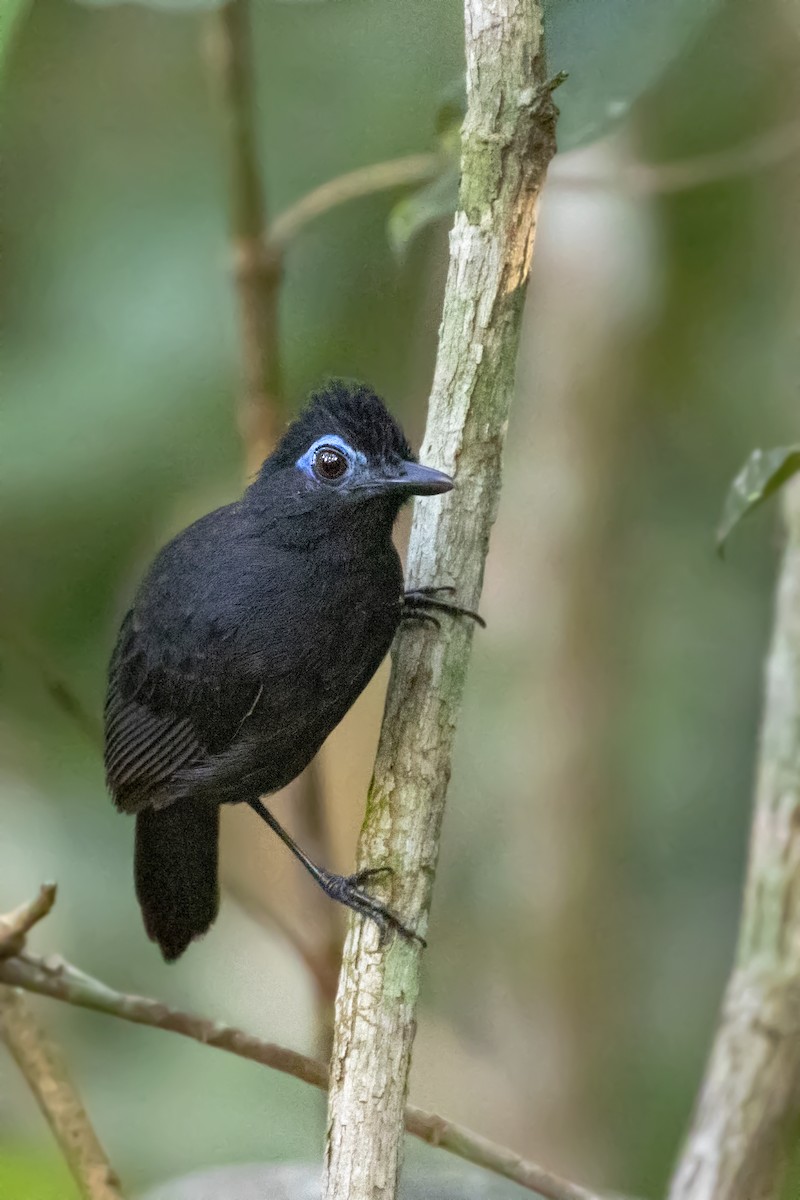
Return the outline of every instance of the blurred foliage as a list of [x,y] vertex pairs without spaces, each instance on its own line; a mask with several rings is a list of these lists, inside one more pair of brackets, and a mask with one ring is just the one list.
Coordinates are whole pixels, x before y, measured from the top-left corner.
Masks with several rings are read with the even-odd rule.
[[28,1150],[4,1146],[0,1158],[0,1196],[23,1200],[29,1197],[33,1200],[79,1200],[79,1194],[63,1161],[55,1157],[53,1152],[44,1155],[39,1147]]
[[7,0],[0,22],[0,81],[5,63],[28,6],[30,0]]
[[754,450],[732,483],[726,498],[722,517],[717,534],[717,548],[722,552],[729,537],[738,523],[778,490],[800,470],[800,446],[778,447],[769,451]]
[[435,178],[412,194],[400,200],[390,212],[387,224],[387,231],[390,244],[397,256],[402,260],[413,238],[430,225],[445,218],[452,218],[457,203],[460,173],[457,157],[453,156],[443,160],[442,170]]
[[602,0],[595,4],[583,0],[544,0],[548,45],[547,53],[551,72],[566,70],[570,77],[557,97],[561,115],[557,134],[561,151],[581,146],[605,134],[629,113],[632,106],[679,58],[687,53],[707,22],[720,9],[720,0]]
[[[597,520],[611,531],[608,567],[592,586],[612,604],[614,843],[603,863],[623,915],[613,927],[588,903],[586,932],[601,954],[614,948],[613,1027],[599,1026],[603,1070],[583,1095],[618,1190],[659,1194],[690,1107],[735,938],[774,553],[767,519],[750,523],[724,567],[712,552],[715,520],[735,466],[758,444],[788,444],[796,434],[799,167],[792,161],[772,171],[638,202],[602,240],[585,241],[591,206],[608,202],[602,190],[575,196],[555,176],[543,210],[533,301],[547,308],[559,296],[566,311],[591,284],[603,255],[628,265],[597,308],[617,315],[613,360],[600,367],[583,323],[565,321],[560,342],[525,353],[484,605],[490,628],[477,642],[451,790],[412,1088],[416,1099],[546,1159],[519,1046],[540,1048],[544,1074],[553,1048],[532,1016],[543,950],[522,916],[531,879],[546,874],[549,846],[513,843],[514,815],[543,799],[531,795],[530,685],[540,665],[532,649],[539,609],[525,551],[532,524],[548,517],[527,504],[531,418],[542,389],[579,368],[589,404],[608,407],[623,385],[631,396],[620,460]],[[220,124],[203,59],[203,16],[128,5],[91,7],[60,0],[33,3],[8,59],[3,136],[3,393],[0,408],[0,625],[25,629],[91,712],[99,713],[112,631],[143,564],[171,530],[238,491],[242,459],[233,420],[237,346],[228,282]],[[59,879],[60,903],[34,940],[121,988],[152,993],[308,1050],[313,1043],[313,1006],[302,967],[278,936],[265,935],[228,901],[211,936],[167,970],[143,936],[130,882],[131,828],[107,803],[97,754],[51,699],[41,675],[9,637],[0,641],[0,908],[17,904],[49,876]],[[570,72],[559,94],[561,147],[586,142],[617,121],[622,151],[656,163],[713,152],[794,117],[800,52],[785,3],[551,0],[549,67]],[[276,214],[312,187],[353,167],[427,149],[443,93],[462,72],[459,0],[334,0],[255,6],[262,151],[270,211]],[[300,1085],[175,1038],[50,1005],[41,1010],[65,1043],[90,1111],[122,1177],[136,1187],[209,1164],[319,1157],[323,1101]],[[415,238],[398,264],[385,234],[391,194],[336,209],[302,233],[288,251],[281,315],[287,380],[295,401],[328,372],[365,377],[384,393],[419,440],[435,342],[447,243],[440,228]],[[0,1056],[0,1195],[46,1200],[52,1145],[10,1064]],[[561,1169],[592,1174],[576,1140]],[[570,228],[555,252],[547,232],[562,212]],[[18,1151],[22,1137],[41,1145],[41,1164]],[[265,873],[280,850],[263,842]]]
[[[654,84],[698,34],[719,4],[717,0],[598,0],[545,0],[548,62],[553,73],[566,71],[566,83],[560,86],[557,99],[559,109],[558,142],[561,153],[579,147],[607,134],[628,115],[633,104]],[[452,215],[457,204],[459,180],[457,146],[453,134],[463,116],[465,102],[463,82],[449,87],[450,100],[439,110],[438,119],[443,163],[438,177],[398,202],[390,213],[388,229],[391,246],[401,257],[413,237],[429,225]]]

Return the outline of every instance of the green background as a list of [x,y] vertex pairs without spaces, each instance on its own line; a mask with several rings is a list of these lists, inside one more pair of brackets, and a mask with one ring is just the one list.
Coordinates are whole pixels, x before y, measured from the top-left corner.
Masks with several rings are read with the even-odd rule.
[[[501,505],[484,604],[490,629],[477,640],[458,745],[425,976],[412,1096],[595,1185],[654,1195],[663,1189],[693,1098],[735,940],[776,546],[774,509],[738,533],[723,565],[713,554],[713,534],[727,485],[752,447],[797,440],[798,158],[695,188],[622,197],[619,163],[683,161],[741,144],[793,118],[800,88],[797,12],[780,0],[718,4],[556,0],[548,6],[551,69],[570,72],[559,94],[564,149],[610,134],[613,140],[556,163],[545,200]],[[0,910],[16,906],[47,877],[59,880],[59,905],[33,939],[114,985],[214,1014],[301,1049],[314,1049],[314,1008],[302,967],[278,936],[251,925],[230,900],[215,931],[174,968],[165,968],[142,933],[130,883],[131,829],[106,800],[98,756],[50,697],[22,641],[23,633],[96,713],[116,623],[141,569],[161,541],[191,516],[237,493],[242,457],[234,422],[238,343],[229,283],[221,122],[204,52],[205,12],[34,0],[4,57],[0,454]],[[437,111],[462,73],[461,5],[454,0],[360,0],[275,4],[255,5],[260,141],[270,212],[277,213],[313,186],[352,168],[434,147]],[[299,1084],[182,1040],[42,1002],[39,1011],[65,1044],[74,1073],[111,1158],[132,1190],[206,1164],[319,1157],[324,1118],[321,1098]],[[433,358],[446,255],[446,220],[423,231],[401,262],[391,253],[385,222],[401,191],[354,202],[309,225],[289,248],[281,300],[283,360],[292,406],[328,372],[363,377],[385,395],[419,442]],[[0,1057],[0,1197],[35,1200],[71,1194],[47,1131],[9,1061]],[[550,584],[575,602],[577,695],[542,722],[550,647],[560,636],[545,620]],[[560,737],[603,788],[548,816],[540,766]],[[568,564],[541,558],[536,537],[591,478],[571,592]],[[603,693],[601,734],[581,722],[592,688]],[[594,186],[569,186],[568,173],[592,175]],[[266,869],[279,848],[263,842]],[[547,907],[554,888],[570,900]]]

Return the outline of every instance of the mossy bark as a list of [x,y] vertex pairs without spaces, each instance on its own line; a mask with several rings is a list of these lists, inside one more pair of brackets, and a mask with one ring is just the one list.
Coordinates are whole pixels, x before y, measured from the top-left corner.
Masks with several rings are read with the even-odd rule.
[[[500,494],[501,460],[515,371],[521,317],[534,241],[537,202],[554,149],[556,112],[543,71],[541,5],[531,0],[465,0],[467,112],[462,134],[462,180],[459,207],[450,237],[450,259],[438,353],[422,460],[456,475],[456,488],[447,498],[417,504],[408,557],[408,577],[411,585],[454,585],[460,603],[478,606],[490,533]],[[453,742],[471,646],[471,623],[447,620],[440,630],[404,628],[397,640],[383,726],[359,849],[360,865],[390,865],[394,873],[383,897],[420,934],[427,926]],[[403,1116],[419,986],[420,946],[394,936],[381,945],[376,925],[357,920],[350,925],[338,995],[330,1099],[324,1194],[327,1200],[387,1200],[395,1196],[402,1156]]]

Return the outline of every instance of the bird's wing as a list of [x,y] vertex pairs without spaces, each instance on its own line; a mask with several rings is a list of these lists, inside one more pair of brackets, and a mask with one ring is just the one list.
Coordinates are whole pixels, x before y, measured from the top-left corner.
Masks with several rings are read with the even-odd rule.
[[125,617],[111,662],[105,712],[105,760],[107,781],[117,806],[127,812],[170,803],[169,781],[182,769],[203,761],[227,748],[261,696],[261,684],[257,678],[243,677],[237,670],[235,689],[223,684],[233,673],[227,670],[226,639],[212,627],[187,631],[185,626],[176,637],[168,630],[142,632],[135,608]]

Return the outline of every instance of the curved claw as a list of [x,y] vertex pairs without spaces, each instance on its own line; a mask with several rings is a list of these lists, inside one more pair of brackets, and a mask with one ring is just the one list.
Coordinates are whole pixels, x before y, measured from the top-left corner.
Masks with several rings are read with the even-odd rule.
[[383,944],[390,928],[409,940],[416,941],[424,948],[427,944],[424,938],[408,927],[387,907],[363,890],[359,885],[365,874],[369,877],[392,871],[389,867],[368,868],[351,876],[342,876],[329,872],[321,872],[318,881],[328,896],[363,916],[376,922],[381,930],[381,944]]
[[421,613],[428,609],[446,612],[454,616],[462,616],[472,619],[482,628],[486,628],[486,623],[479,613],[457,604],[437,598],[434,593],[441,591],[452,591],[452,588],[415,588],[404,593],[403,600],[403,607],[408,610],[409,617],[415,613]]

